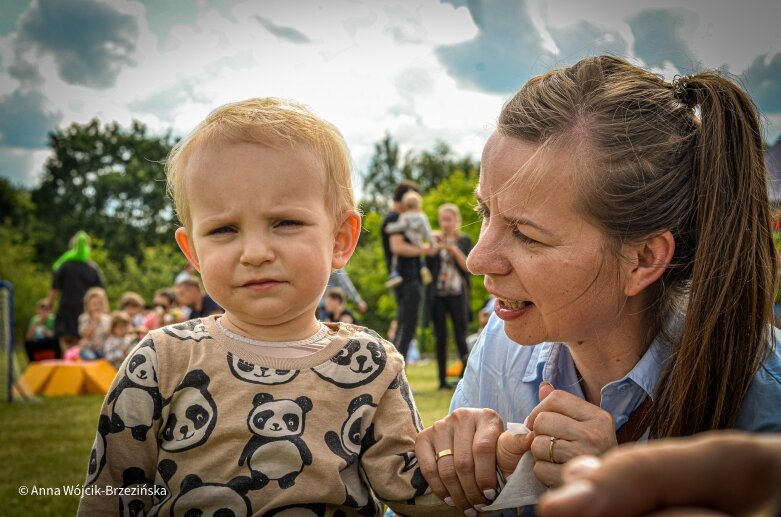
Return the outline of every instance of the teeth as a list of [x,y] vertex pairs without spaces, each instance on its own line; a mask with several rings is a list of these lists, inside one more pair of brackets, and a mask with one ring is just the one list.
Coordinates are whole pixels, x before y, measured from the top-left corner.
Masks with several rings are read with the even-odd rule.
[[516,301],[506,300],[502,299],[503,304],[508,308],[513,310],[522,308],[531,303],[527,301]]

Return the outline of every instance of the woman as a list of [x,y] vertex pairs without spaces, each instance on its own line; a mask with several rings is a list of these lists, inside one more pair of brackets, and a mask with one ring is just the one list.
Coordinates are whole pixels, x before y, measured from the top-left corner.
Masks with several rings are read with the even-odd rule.
[[434,329],[438,367],[439,389],[451,389],[446,380],[447,352],[447,316],[451,320],[460,360],[466,365],[468,353],[466,335],[470,312],[470,275],[466,266],[466,258],[472,249],[472,242],[469,236],[460,234],[461,216],[458,206],[450,203],[439,205],[438,218],[441,234],[437,238],[437,253],[425,259],[434,280],[428,287],[427,298]]
[[[472,352],[468,369],[452,400],[453,414],[421,433],[416,449],[421,469],[436,493],[470,514],[495,495],[495,460],[505,473],[527,448],[535,458],[534,475],[547,486],[559,486],[563,463],[580,454],[600,455],[623,441],[689,435],[711,429],[737,428],[746,431],[781,431],[781,362],[771,324],[777,270],[758,117],[750,98],[732,82],[708,72],[670,82],[615,57],[586,58],[570,68],[557,69],[532,79],[502,108],[497,129],[485,145],[476,195],[484,218],[480,238],[466,263],[472,273],[485,275],[486,289],[497,298],[495,312]],[[495,447],[503,421],[526,421],[531,433]]]

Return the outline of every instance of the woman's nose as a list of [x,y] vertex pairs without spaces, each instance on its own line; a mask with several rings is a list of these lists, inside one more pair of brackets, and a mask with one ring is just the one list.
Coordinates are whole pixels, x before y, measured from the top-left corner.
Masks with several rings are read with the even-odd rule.
[[481,231],[478,241],[469,254],[466,261],[467,268],[472,274],[477,275],[495,274],[496,275],[508,274],[512,269],[506,255],[506,248],[503,244],[502,236],[497,227],[484,222],[484,226]]

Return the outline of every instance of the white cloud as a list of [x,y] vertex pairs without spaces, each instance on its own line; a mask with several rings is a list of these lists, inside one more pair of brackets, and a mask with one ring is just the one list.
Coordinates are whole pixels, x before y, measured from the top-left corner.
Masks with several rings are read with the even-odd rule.
[[[167,34],[151,31],[142,2],[104,0],[120,13],[135,18],[137,31],[132,61],[117,71],[115,83],[101,90],[68,83],[61,78],[53,56],[36,59],[40,80],[37,90],[60,115],[60,127],[96,117],[105,122],[115,120],[127,126],[134,117],[146,123],[154,131],[183,135],[219,104],[253,96],[278,96],[298,99],[335,124],[343,131],[359,168],[366,166],[376,141],[388,130],[405,149],[428,149],[438,139],[444,140],[458,153],[478,157],[506,96],[465,88],[449,75],[436,50],[472,40],[480,35],[468,9],[432,0],[402,2],[355,2],[351,0],[267,2],[249,0],[214,9],[206,2],[197,3],[195,16],[170,27]],[[759,54],[781,51],[780,3],[749,0],[737,6],[727,0],[694,0],[686,3],[686,9],[696,14],[696,21],[682,32],[681,38],[704,66],[717,67],[726,64],[733,73],[741,73]],[[530,20],[542,40],[538,47],[547,53],[556,50],[555,36],[578,27],[583,35],[597,34],[600,27],[631,49],[635,40],[626,20],[646,9],[681,8],[681,0],[646,0],[642,2],[530,0]],[[0,96],[11,94],[20,84],[7,74],[13,58],[13,36],[0,38]],[[774,138],[781,129],[777,115],[768,116],[768,138]],[[40,160],[20,160],[16,150],[15,166],[40,167]],[[667,63],[662,71],[670,77],[678,72]],[[33,180],[35,174],[25,173],[16,175]]]

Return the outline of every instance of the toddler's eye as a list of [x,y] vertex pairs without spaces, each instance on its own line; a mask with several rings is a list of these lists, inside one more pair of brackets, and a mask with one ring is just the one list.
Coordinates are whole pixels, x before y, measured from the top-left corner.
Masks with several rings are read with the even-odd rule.
[[301,226],[304,224],[300,221],[294,220],[279,220],[275,225],[275,227],[296,227]]
[[219,234],[223,234],[235,232],[235,228],[231,226],[224,226],[213,229],[209,233],[210,235]]

